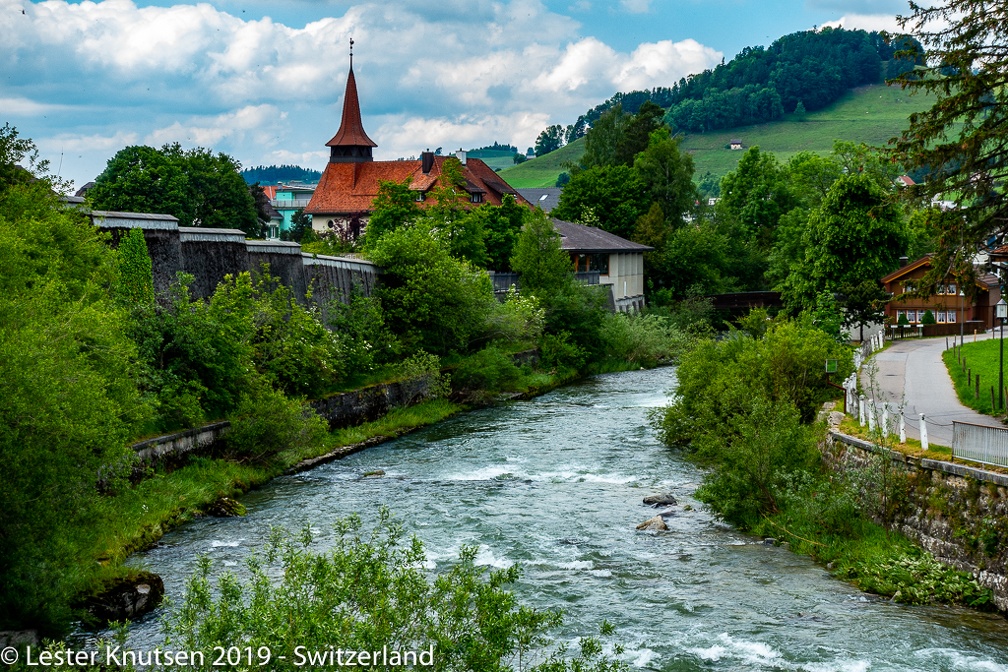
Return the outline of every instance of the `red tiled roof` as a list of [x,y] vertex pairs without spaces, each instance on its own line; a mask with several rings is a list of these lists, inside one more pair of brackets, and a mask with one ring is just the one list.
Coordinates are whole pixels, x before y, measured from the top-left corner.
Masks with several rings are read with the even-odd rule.
[[345,93],[341,125],[337,133],[326,145],[330,147],[337,146],[352,146],[357,147],[361,146],[378,147],[375,143],[368,137],[363,128],[359,103],[354,73],[351,67],[348,75]]
[[[313,215],[346,215],[370,211],[381,181],[392,181],[401,183],[409,177],[411,189],[425,192],[434,186],[440,176],[443,163],[447,157],[437,156],[428,174],[422,173],[422,160],[392,161],[375,161],[356,163],[332,163],[328,164],[305,212]],[[503,194],[513,194],[520,204],[528,205],[528,202],[481,160],[469,158],[462,168],[467,193],[484,193],[482,202],[500,206]]]
[[267,185],[262,187],[266,196],[271,200],[277,199],[276,198],[277,185]]

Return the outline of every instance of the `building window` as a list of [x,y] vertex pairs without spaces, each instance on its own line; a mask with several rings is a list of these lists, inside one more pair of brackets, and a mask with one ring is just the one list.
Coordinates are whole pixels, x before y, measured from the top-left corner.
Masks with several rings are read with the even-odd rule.
[[957,311],[953,310],[949,310],[947,314],[947,323],[957,323]]
[[908,321],[912,324],[917,324],[917,311],[913,310],[907,310],[907,317]]
[[609,275],[609,254],[592,254],[589,258],[589,270],[598,272],[602,275]]
[[947,312],[939,310],[935,314],[937,323],[946,323],[947,317]]
[[478,193],[472,193],[471,196],[471,202],[474,203],[478,203],[482,202],[482,194]]
[[424,192],[420,191],[418,191],[416,195],[416,202],[422,202],[426,199],[425,198]]
[[906,316],[906,311],[902,310],[898,310],[896,314],[896,318],[897,324]]

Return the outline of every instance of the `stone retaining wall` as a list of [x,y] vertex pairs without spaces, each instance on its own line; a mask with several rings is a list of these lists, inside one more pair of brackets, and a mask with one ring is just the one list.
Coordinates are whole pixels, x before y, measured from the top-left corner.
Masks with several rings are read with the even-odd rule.
[[[429,398],[429,379],[422,378],[413,380],[378,384],[358,390],[335,394],[323,399],[309,402],[317,413],[328,421],[331,429],[353,426],[380,418],[393,409],[414,405]],[[160,464],[171,464],[191,454],[211,454],[231,426],[226,420],[215,423],[138,442],[132,446],[139,459],[140,468]]]
[[165,300],[179,270],[194,275],[189,294],[196,299],[209,297],[226,274],[236,275],[244,271],[259,272],[264,262],[269,264],[270,273],[291,289],[297,300],[305,301],[306,291],[311,288],[314,302],[323,307],[330,301],[348,301],[355,290],[369,297],[377,282],[378,268],[369,262],[357,258],[321,256],[303,253],[299,244],[280,241],[249,241],[241,230],[180,227],[176,218],[166,215],[101,211],[90,211],[89,216],[95,226],[110,233],[114,246],[129,229],[138,228],[142,230],[151,257],[155,295]]
[[824,456],[827,464],[836,471],[869,470],[879,471],[882,466],[891,466],[887,495],[890,499],[892,518],[887,525],[914,540],[942,562],[974,576],[980,584],[993,590],[995,606],[1003,612],[1008,611],[1008,476],[961,464],[908,456],[896,451],[884,451],[872,443],[834,431],[830,433]]

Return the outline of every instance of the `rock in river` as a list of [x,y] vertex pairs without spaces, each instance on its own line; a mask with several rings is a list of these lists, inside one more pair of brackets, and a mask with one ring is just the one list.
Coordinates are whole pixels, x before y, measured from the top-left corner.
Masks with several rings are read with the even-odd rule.
[[643,503],[654,507],[663,506],[676,505],[677,501],[671,492],[662,492],[649,495],[643,498]]
[[656,531],[667,531],[668,527],[661,516],[657,515],[643,522],[636,527],[637,530]]

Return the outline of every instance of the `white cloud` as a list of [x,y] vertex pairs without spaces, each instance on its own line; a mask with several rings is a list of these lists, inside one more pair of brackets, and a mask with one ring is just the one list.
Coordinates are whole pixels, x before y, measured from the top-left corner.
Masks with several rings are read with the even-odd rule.
[[156,129],[146,136],[145,143],[156,146],[177,142],[185,146],[199,146],[212,148],[225,140],[233,141],[248,138],[266,144],[272,144],[271,140],[276,136],[276,126],[286,118],[287,114],[270,105],[261,105],[246,107],[210,118],[195,118],[184,124],[177,121],[166,127]]
[[[311,161],[314,168],[325,164],[325,143],[338,128],[350,36],[355,38],[355,64],[365,126],[379,146],[378,155],[390,158],[414,154],[427,147],[480,145],[497,140],[528,146],[548,123],[566,124],[617,91],[670,85],[682,76],[715,65],[721,54],[692,40],[651,42],[623,52],[597,37],[583,37],[578,20],[549,9],[542,0],[450,0],[449,4],[327,3],[327,11],[342,13],[292,27],[265,16],[247,20],[224,11],[210,1],[161,7],[137,1],[0,0],[0,31],[6,38],[0,58],[0,109],[18,120],[42,148],[74,155],[78,181],[91,180],[110,156],[127,144],[176,142],[222,150],[249,164]],[[655,9],[648,0],[623,0],[636,10]],[[580,12],[593,9],[588,0],[574,0]]]
[[700,72],[717,64],[722,58],[722,53],[690,39],[679,42],[664,41],[640,45],[631,55],[628,61],[621,69],[619,76],[620,90],[647,89],[657,86],[668,86],[687,74]]
[[620,5],[623,11],[635,14],[641,14],[648,13],[650,9],[651,0],[620,0]]
[[898,23],[895,15],[875,14],[848,14],[835,21],[824,22],[821,27],[829,27],[836,28],[840,27],[851,30],[858,29],[869,31],[886,31],[899,32],[901,29]]

